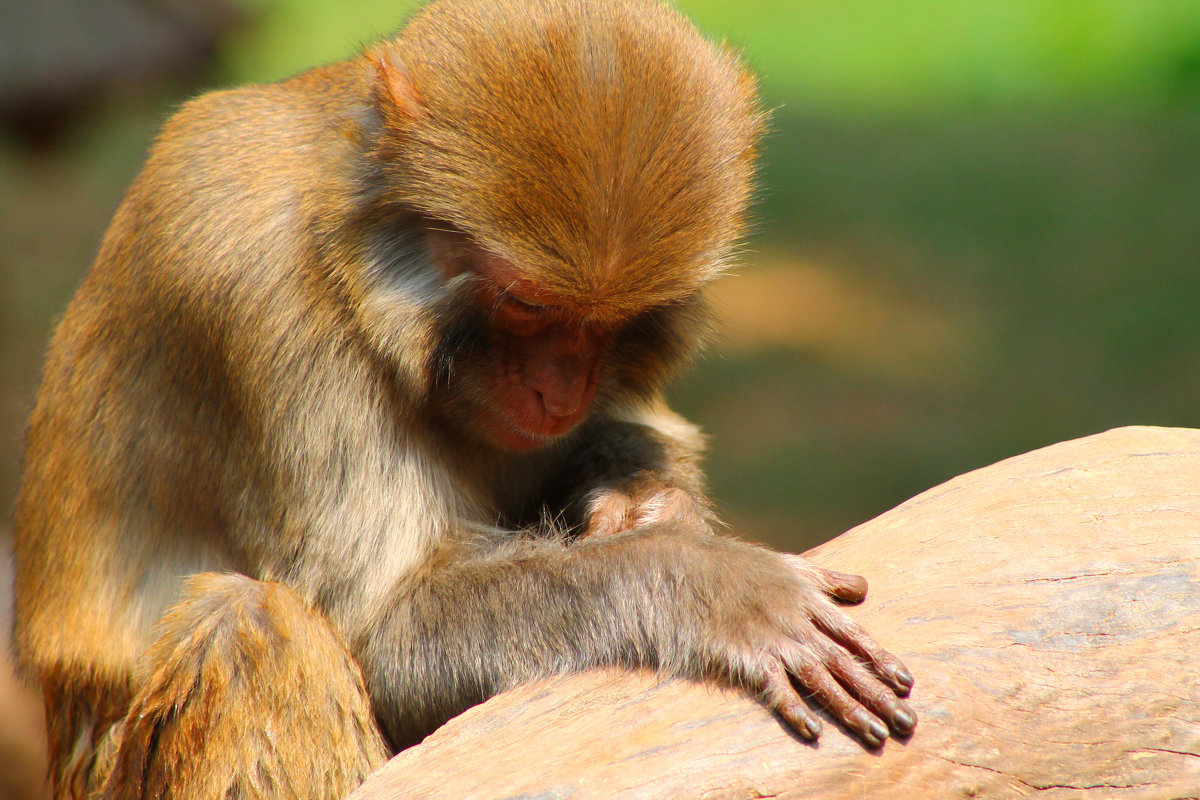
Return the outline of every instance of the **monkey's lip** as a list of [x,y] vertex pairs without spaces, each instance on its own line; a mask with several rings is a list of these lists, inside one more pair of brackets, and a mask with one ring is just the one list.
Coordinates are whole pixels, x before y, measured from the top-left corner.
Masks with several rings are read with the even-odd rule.
[[583,414],[551,419],[543,429],[533,430],[513,419],[501,409],[488,408],[483,416],[483,428],[491,440],[504,448],[517,451],[531,451],[546,446],[571,430],[582,420]]

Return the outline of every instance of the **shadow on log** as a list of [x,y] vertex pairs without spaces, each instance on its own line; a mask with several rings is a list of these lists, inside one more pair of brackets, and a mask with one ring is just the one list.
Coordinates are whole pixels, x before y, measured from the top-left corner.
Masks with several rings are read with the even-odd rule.
[[566,676],[515,689],[463,714],[377,771],[352,797],[356,800],[404,798],[850,798],[1200,798],[1200,430],[1125,428],[1039,450],[954,479],[814,550],[808,555],[825,566],[869,576],[871,596],[853,615],[906,663],[918,681],[911,700],[922,719],[913,738],[868,752],[830,722],[816,746],[795,739],[769,712],[736,692],[616,670]]

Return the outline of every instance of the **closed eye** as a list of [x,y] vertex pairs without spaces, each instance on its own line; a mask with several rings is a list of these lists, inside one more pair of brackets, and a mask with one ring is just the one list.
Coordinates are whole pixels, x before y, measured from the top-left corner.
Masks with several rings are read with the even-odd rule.
[[524,301],[509,293],[504,292],[500,300],[511,309],[519,313],[532,314],[542,314],[551,311],[554,307],[531,303]]

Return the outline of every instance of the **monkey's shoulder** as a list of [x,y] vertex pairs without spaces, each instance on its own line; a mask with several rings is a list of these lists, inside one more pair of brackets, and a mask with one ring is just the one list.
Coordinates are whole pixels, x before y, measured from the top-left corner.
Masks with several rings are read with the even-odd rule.
[[301,178],[338,168],[337,161],[354,153],[345,134],[347,127],[361,126],[368,100],[361,74],[352,61],[310,70],[278,83],[252,84],[207,92],[185,102],[164,124],[154,142],[142,179],[159,177],[174,184],[211,185],[227,182],[245,188],[286,183],[296,186],[312,185]]

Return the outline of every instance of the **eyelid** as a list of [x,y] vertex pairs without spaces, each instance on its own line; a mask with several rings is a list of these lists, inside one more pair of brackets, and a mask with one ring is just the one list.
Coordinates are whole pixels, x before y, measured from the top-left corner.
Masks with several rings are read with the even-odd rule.
[[533,312],[546,312],[552,308],[546,305],[531,303],[523,300],[505,291],[502,295],[502,300],[513,305],[518,309]]

